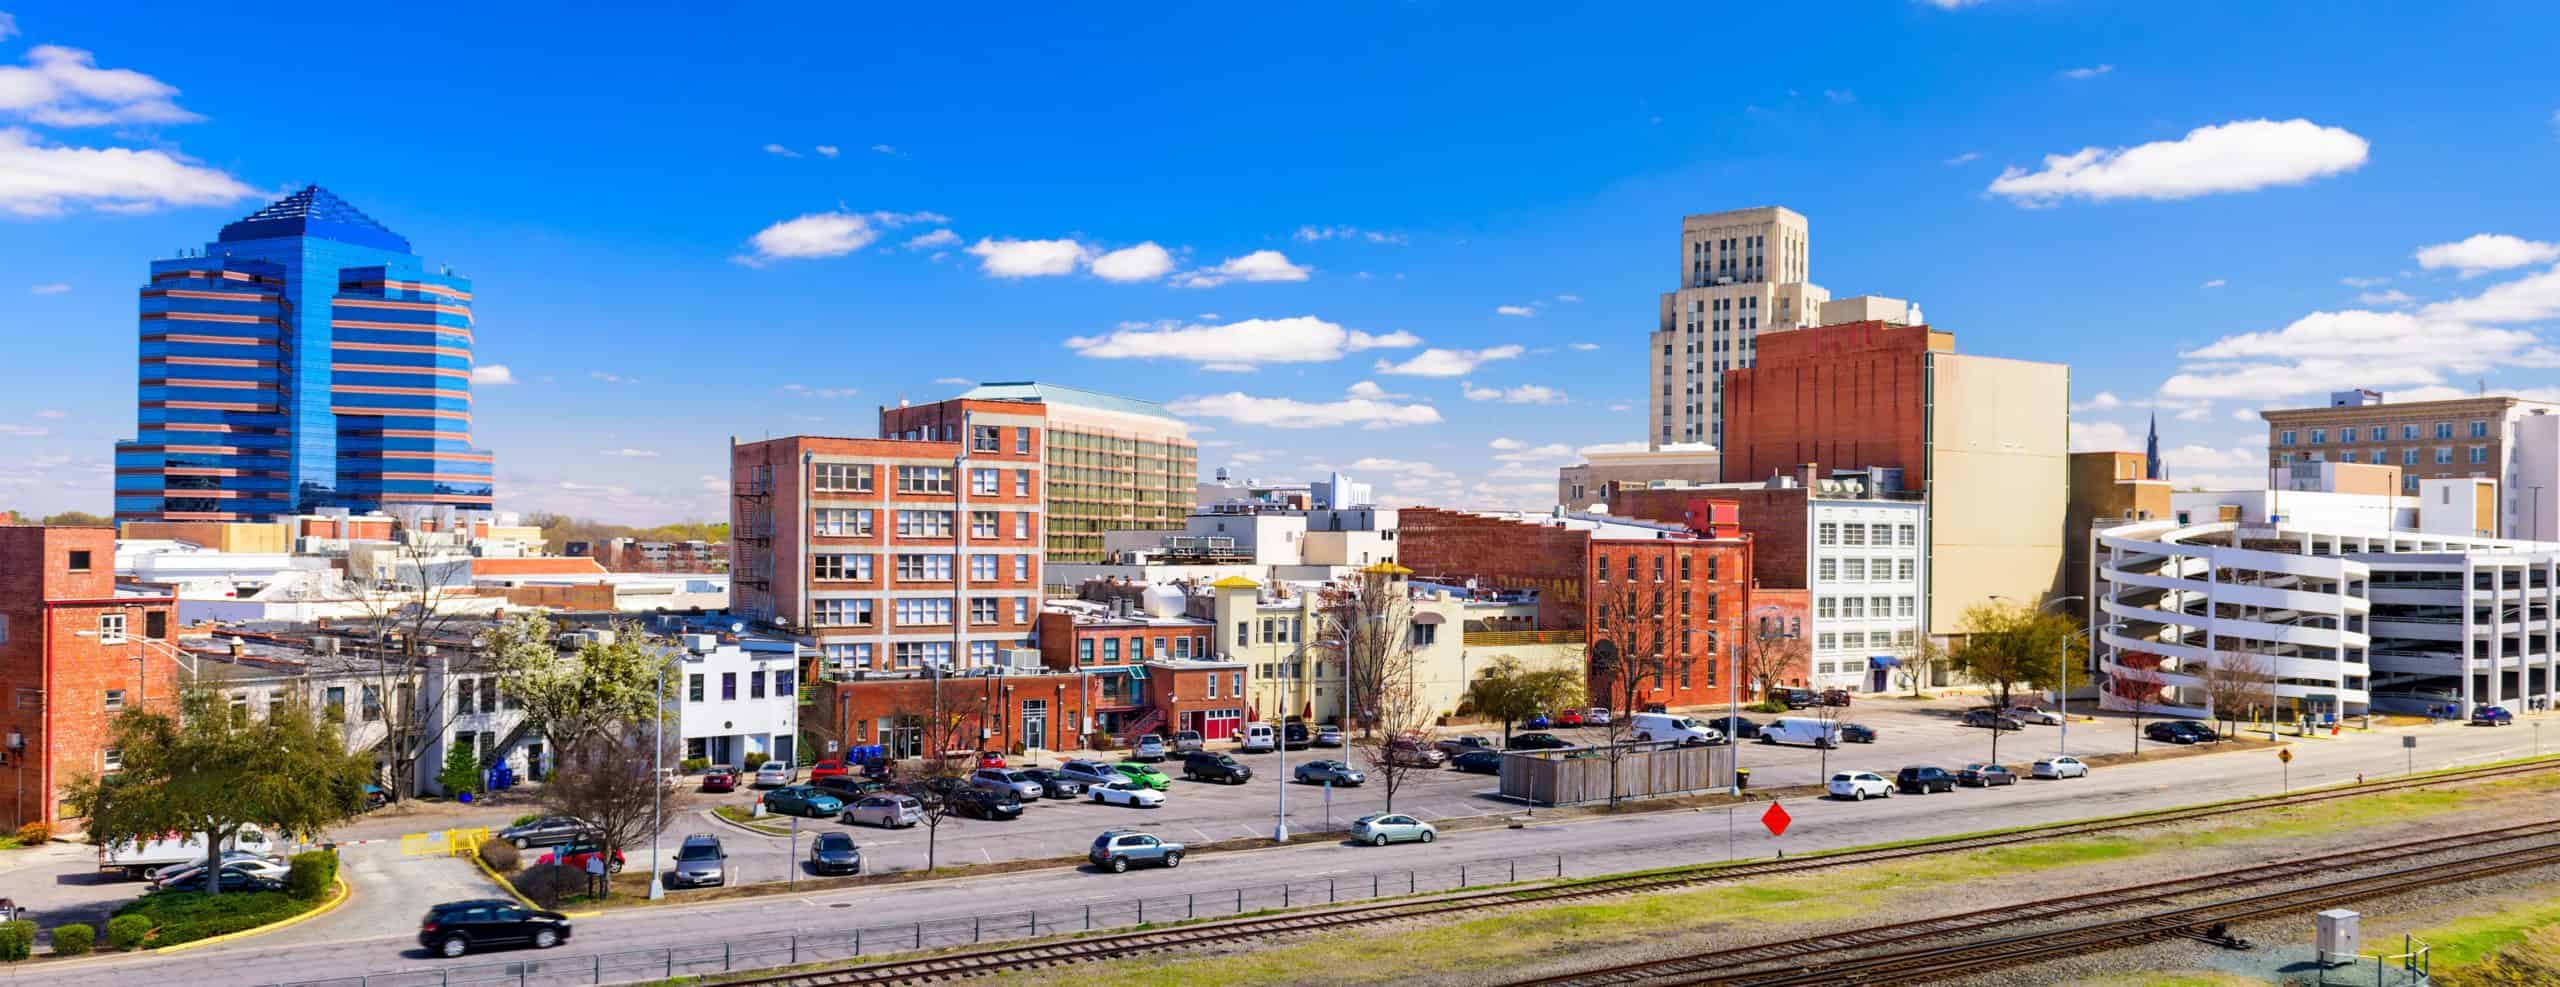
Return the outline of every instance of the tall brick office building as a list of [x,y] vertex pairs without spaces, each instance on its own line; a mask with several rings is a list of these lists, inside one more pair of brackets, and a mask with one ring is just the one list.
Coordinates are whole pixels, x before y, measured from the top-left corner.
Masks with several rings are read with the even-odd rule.
[[[1659,524],[1580,515],[1557,518],[1482,514],[1412,507],[1399,512],[1400,562],[1414,571],[1416,580],[1475,584],[1481,588],[1537,590],[1540,628],[1584,631],[1598,641],[1614,630],[1613,616],[1633,598],[1638,612],[1650,613],[1654,599],[1660,599],[1671,669],[1661,682],[1644,684],[1638,702],[1684,707],[1729,702],[1738,679],[1732,647],[1750,610],[1751,539],[1739,532],[1731,502],[1714,502],[1694,524]],[[1588,682],[1594,701],[1617,706],[1625,695],[1606,680]]]
[[109,745],[111,719],[125,709],[166,706],[177,695],[177,663],[170,639],[175,599],[168,597],[118,597],[114,585],[115,532],[110,528],[0,525],[0,686],[8,690],[8,703],[0,713],[0,749],[7,752],[8,775],[0,777],[11,802],[8,824],[61,820],[60,788],[75,778],[118,770],[121,753]]

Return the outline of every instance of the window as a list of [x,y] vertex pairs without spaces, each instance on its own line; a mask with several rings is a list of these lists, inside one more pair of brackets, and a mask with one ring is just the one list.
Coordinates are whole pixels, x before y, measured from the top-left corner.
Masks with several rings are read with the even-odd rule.
[[1865,618],[1864,604],[1865,598],[1852,596],[1840,598],[1841,614],[1842,619],[1861,619]]
[[1029,555],[1015,555],[1013,559],[1013,578],[1018,582],[1026,582],[1030,579],[1029,572]]
[[67,569],[73,573],[85,573],[90,571],[92,564],[92,552],[88,550],[72,550],[67,553]]
[[2470,446],[2468,450],[2468,463],[2475,465],[2485,464],[2488,460],[2487,447],[2483,446]]
[[1027,512],[1015,512],[1014,535],[1015,539],[1028,539],[1030,535],[1030,520],[1031,514]]
[[1841,544],[1849,546],[1862,546],[1866,544],[1867,526],[1861,523],[1847,523],[1842,525],[1842,533]]
[[1911,559],[1901,559],[1896,561],[1895,570],[1896,574],[1895,578],[1902,581],[1908,581],[1916,578],[1916,561]]
[[1235,644],[1240,647],[1250,644],[1249,625],[1245,622],[1240,622],[1235,625]]
[[125,637],[127,626],[126,614],[118,613],[102,613],[99,617],[98,635],[101,644],[112,645],[125,643]]
[[1816,646],[1818,650],[1835,650],[1837,646],[1837,634],[1829,632],[1817,633],[1816,640]]
[[896,466],[897,491],[901,493],[934,493],[947,494],[953,492],[952,469],[948,467],[930,466]]
[[2412,448],[2403,450],[2402,455],[2402,465],[2407,466],[2414,466],[2419,464],[2419,450]]
[[116,772],[122,769],[122,751],[120,747],[107,747],[102,752],[103,771]]
[[324,708],[333,720],[343,721],[348,691],[343,687],[328,687],[324,693]]
[[947,554],[902,554],[897,556],[896,567],[896,578],[905,581],[949,581],[952,577],[953,556]]
[[904,538],[951,538],[953,520],[951,511],[921,510],[900,510],[895,513],[897,536]]
[[996,452],[1001,451],[1001,426],[971,426],[971,451]]
[[1656,556],[1653,560],[1653,579],[1658,582],[1665,580],[1665,562],[1664,558],[1660,556]]
[[971,641],[969,645],[969,665],[976,667],[983,667],[995,665],[998,659],[998,647],[995,641]]
[[1609,564],[1606,556],[1597,556],[1596,561],[1596,581],[1605,582],[1609,580]]
[[1029,597],[1015,597],[1012,602],[1013,622],[1018,625],[1026,625],[1030,623],[1029,610]]
[[1851,558],[1842,560],[1843,565],[1842,580],[1849,582],[1864,581],[1866,577],[1866,560],[1861,558]]
[[482,678],[478,680],[481,707],[484,712],[497,713],[500,708],[498,695],[499,681],[496,676]]
[[873,490],[873,467],[868,464],[816,464],[813,468],[813,488],[820,491],[834,491],[867,492]]
[[2440,446],[2435,449],[2434,461],[2435,465],[2451,465],[2453,458],[2453,451],[2451,447]]
[[1897,599],[1896,606],[1896,616],[1903,617],[1911,617],[1915,615],[1915,596],[1902,596]]
[[688,677],[687,690],[687,700],[693,702],[702,702],[704,698],[704,675],[700,673],[690,673]]
[[104,692],[104,710],[108,712],[116,712],[125,709],[125,690],[111,689]]
[[991,511],[972,511],[970,515],[970,537],[980,539],[993,539],[998,537],[998,513]]
[[971,493],[977,495],[997,496],[1001,487],[1001,471],[994,469],[972,469],[971,474]]
[[896,667],[909,668],[924,665],[948,665],[953,655],[951,641],[904,641],[893,644],[893,662]]
[[0,644],[7,644],[9,637],[7,615],[0,613]]
[[2453,437],[2453,426],[2451,422],[2437,422],[2434,427],[2434,437],[2438,439],[2449,439]]
[[1214,672],[1205,676],[1206,682],[1205,698],[1214,699],[1219,697],[1219,676]]
[[873,623],[875,601],[866,599],[817,599],[811,601],[812,610],[810,618],[812,623],[821,626],[868,626]]
[[777,697],[786,697],[794,695],[794,671],[788,668],[775,670],[771,673],[773,681],[773,694]]
[[999,622],[1000,604],[998,598],[988,597],[975,597],[970,599],[970,619],[973,624],[994,624]]
[[1906,523],[1898,526],[1898,544],[1902,546],[1916,546],[1916,535],[1917,525]]
[[1685,582],[1691,579],[1692,567],[1692,558],[1687,554],[1682,554],[1679,561],[1679,579]]
[[765,698],[766,680],[760,672],[750,671],[748,675],[749,687],[749,699],[760,699]]
[[1817,525],[1817,543],[1821,545],[1834,545],[1839,543],[1839,525],[1834,522],[1824,522]]
[[1186,660],[1192,657],[1192,638],[1187,637],[1176,637],[1172,640],[1173,650],[1173,657],[1178,660]]
[[2279,433],[2279,444],[2285,446],[2291,446],[2297,444],[2297,432],[2290,430],[2286,430]]
[[1418,647],[1428,647],[1436,644],[1436,637],[1437,625],[1429,624],[1415,624],[1412,628],[1413,646]]
[[1018,497],[1028,497],[1030,493],[1030,470],[1015,470],[1014,475],[1014,495]]
[[2351,426],[2340,429],[2338,442],[2342,443],[2351,443],[2356,441],[2359,433],[2357,428]]
[[932,597],[928,598],[903,598],[894,601],[894,613],[895,623],[901,626],[924,625],[948,625],[953,623],[954,603],[949,598]]
[[873,511],[865,509],[820,508],[814,514],[813,534],[820,536],[844,537],[849,536],[867,536],[873,534]]
[[872,556],[866,554],[846,555],[824,554],[813,556],[813,578],[821,580],[869,580],[872,576]]
[[1079,664],[1092,664],[1094,659],[1095,643],[1091,638],[1077,640],[1077,660]]
[[2326,429],[2311,429],[2309,435],[2309,440],[2311,444],[2321,444],[2327,441]]
[[1816,619],[1832,619],[1837,617],[1837,602],[1835,598],[1825,596],[1816,601]]
[[1017,454],[1029,454],[1031,450],[1031,443],[1032,429],[1028,427],[1015,427],[1015,446]]
[[736,672],[725,672],[720,674],[722,701],[735,701],[737,697],[737,691]]
[[1836,559],[1825,558],[1817,561],[1817,580],[1823,582],[1829,582],[1838,580],[1838,567]]
[[2489,434],[2487,420],[2474,420],[2469,423],[2469,438],[2486,438]]
[[1106,638],[1103,642],[1103,663],[1108,664],[1119,664],[1121,643],[1119,638]]
[[998,557],[991,555],[971,555],[969,568],[970,578],[976,581],[992,581],[998,579]]

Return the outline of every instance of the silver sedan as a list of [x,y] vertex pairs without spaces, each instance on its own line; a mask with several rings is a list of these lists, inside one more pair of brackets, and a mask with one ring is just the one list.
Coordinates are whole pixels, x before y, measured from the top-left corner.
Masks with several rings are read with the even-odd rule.
[[1383,813],[1364,816],[1353,822],[1352,833],[1353,842],[1382,847],[1392,842],[1413,842],[1430,843],[1436,840],[1436,826],[1408,815]]

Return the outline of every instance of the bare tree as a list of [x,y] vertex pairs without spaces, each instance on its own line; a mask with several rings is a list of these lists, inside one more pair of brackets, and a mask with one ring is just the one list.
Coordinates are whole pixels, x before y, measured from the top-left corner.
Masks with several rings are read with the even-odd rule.
[[1733,646],[1739,676],[1755,686],[1755,694],[1763,701],[1769,700],[1788,669],[1809,669],[1811,650],[1807,641],[1800,635],[1789,636],[1778,627],[1779,621],[1762,620],[1757,622],[1753,634],[1743,635]]
[[1391,660],[1383,669],[1368,709],[1376,731],[1365,734],[1355,744],[1367,761],[1383,795],[1383,809],[1392,813],[1394,797],[1414,770],[1430,770],[1438,765],[1438,753],[1428,746],[1423,729],[1433,716],[1419,689],[1417,662],[1408,647],[1401,659]]
[[[1695,660],[1675,644],[1671,615],[1666,612],[1663,589],[1639,590],[1631,578],[1616,589],[1598,588],[1587,652],[1588,678],[1593,694],[1607,696],[1617,711],[1606,727],[1607,742],[1602,752],[1610,763],[1610,805],[1616,806],[1623,800],[1619,766],[1629,748],[1627,737],[1642,697],[1689,670]],[[1732,724],[1726,724],[1729,742]]]
[[1390,679],[1406,673],[1413,660],[1413,608],[1406,580],[1407,571],[1391,563],[1378,563],[1324,587],[1319,598],[1320,628],[1316,643],[1333,653],[1344,669],[1344,714],[1347,727],[1356,724],[1364,737],[1372,736],[1381,725],[1381,704]]
[[2259,711],[2273,709],[2275,679],[2269,659],[2262,654],[2244,650],[2226,650],[2204,664],[2182,668],[2199,680],[2211,714],[2225,724],[2225,736],[2236,734],[2238,721],[2243,718],[2254,720]]
[[1840,732],[1847,710],[1846,706],[1823,703],[1815,706],[1810,710],[1811,717],[1822,724],[1824,737],[1817,745],[1819,760],[1817,779],[1826,780],[1831,776],[1828,770],[1828,758],[1831,751],[1840,741]]
[[373,553],[365,571],[357,572],[351,559],[352,603],[361,613],[357,630],[368,661],[361,689],[364,716],[379,716],[383,733],[377,742],[377,758],[386,776],[384,788],[390,799],[404,799],[418,786],[420,761],[461,714],[459,703],[450,700],[441,689],[427,690],[431,666],[449,659],[439,649],[470,646],[468,641],[447,641],[449,626],[459,617],[455,604],[468,582],[468,562],[434,553],[424,533],[395,527],[393,544],[384,552]]
[[2104,686],[2112,705],[2130,712],[2133,732],[2133,753],[2138,754],[2143,736],[2143,720],[2146,715],[2155,711],[2167,686],[2159,672],[2160,656],[2146,653],[2130,652],[2119,654]]
[[938,866],[938,829],[954,808],[947,793],[962,784],[974,768],[979,736],[961,702],[946,700],[940,679],[937,674],[927,703],[903,702],[892,713],[893,721],[901,731],[910,731],[918,756],[898,768],[898,779],[918,801],[928,840],[928,873]]
[[1936,641],[1925,635],[1915,637],[1913,643],[1901,649],[1902,674],[1911,698],[1916,699],[1922,698],[1924,685],[1947,660],[1947,650]]
[[542,800],[552,811],[584,821],[597,838],[597,851],[610,861],[655,839],[663,823],[659,808],[667,782],[656,769],[652,746],[657,731],[647,722],[631,722],[600,729],[582,737],[576,745],[560,750],[559,768],[543,787]]

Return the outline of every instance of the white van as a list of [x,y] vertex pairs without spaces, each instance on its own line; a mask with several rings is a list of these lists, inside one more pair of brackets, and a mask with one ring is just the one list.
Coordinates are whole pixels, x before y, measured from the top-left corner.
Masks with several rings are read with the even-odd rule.
[[1256,722],[1245,725],[1239,736],[1240,750],[1246,753],[1266,753],[1275,750],[1277,745],[1277,735],[1274,727],[1269,723]]
[[1674,741],[1686,744],[1715,744],[1723,741],[1722,733],[1705,723],[1682,716],[1663,713],[1640,713],[1633,716],[1630,722],[1630,736],[1637,741]]
[[1826,748],[1836,748],[1840,742],[1839,727],[1837,723],[1809,717],[1779,717],[1761,728],[1759,742],[1766,744],[1785,744]]

